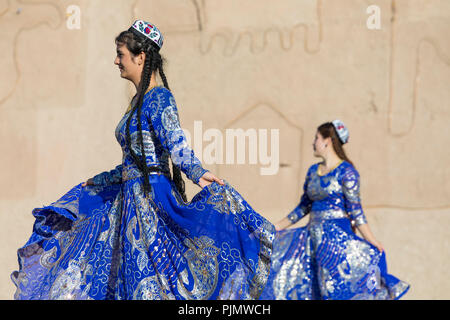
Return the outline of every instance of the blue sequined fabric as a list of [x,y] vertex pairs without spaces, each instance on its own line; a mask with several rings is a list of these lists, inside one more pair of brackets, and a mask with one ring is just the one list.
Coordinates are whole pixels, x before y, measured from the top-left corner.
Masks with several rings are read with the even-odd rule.
[[[51,205],[33,210],[35,221],[30,239],[18,252],[19,270],[12,273],[11,277],[16,286],[15,299],[248,299],[258,299],[265,285],[269,274],[272,244],[275,233],[273,225],[257,213],[227,181],[223,186],[215,182],[205,187],[187,203],[183,201],[172,180],[166,174],[150,174],[151,193],[146,197],[143,191],[143,179],[133,162],[125,140],[125,125],[127,117],[132,116],[130,130],[134,151],[139,155],[141,151],[137,142],[137,117],[127,112],[117,126],[116,137],[123,149],[123,162],[114,169],[98,174],[93,179],[95,185],[84,187],[77,185]],[[168,157],[196,184],[206,171],[189,147],[179,122],[176,104],[171,91],[157,86],[145,95],[141,119],[146,160],[148,165],[168,169]]]
[[365,300],[378,299],[383,300],[398,299],[408,291],[410,285],[387,273],[386,255],[371,244],[354,233],[351,226],[351,220],[355,220],[355,225],[359,226],[367,222],[361,206],[359,191],[359,174],[351,164],[345,161],[326,175],[318,175],[318,164],[311,166],[306,177],[300,202],[288,216],[293,223],[307,216],[311,217],[308,224],[300,228],[287,229],[277,232],[273,245],[272,264],[268,282],[260,299],[275,300],[340,300],[361,299]]

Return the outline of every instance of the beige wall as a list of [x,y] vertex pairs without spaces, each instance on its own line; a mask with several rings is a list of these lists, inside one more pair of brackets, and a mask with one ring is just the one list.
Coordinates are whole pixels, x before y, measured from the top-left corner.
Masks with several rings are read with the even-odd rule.
[[[15,289],[8,275],[18,268],[16,250],[26,242],[32,231],[32,209],[53,202],[73,186],[99,172],[111,169],[121,161],[121,150],[114,137],[114,130],[126,108],[132,91],[113,63],[115,56],[114,37],[139,17],[155,23],[165,35],[163,53],[167,59],[167,76],[178,105],[183,128],[193,133],[194,121],[201,120],[203,129],[216,128],[225,133],[226,128],[280,129],[280,169],[275,176],[262,176],[259,172],[261,165],[203,165],[230,182],[254,208],[273,222],[283,217],[297,204],[307,167],[314,162],[311,145],[316,127],[323,122],[339,118],[349,126],[350,141],[346,149],[361,175],[363,205],[374,233],[386,248],[389,272],[413,285],[405,299],[449,299],[450,285],[450,234],[448,226],[450,222],[450,125],[450,41],[450,0],[392,0],[285,0],[279,1],[257,0],[47,0],[0,0],[0,48],[2,53],[0,84],[0,140],[2,151],[0,159],[0,299],[11,299]],[[374,3],[380,7],[381,29],[371,31],[365,24],[370,15],[365,10]],[[73,3],[81,9],[81,29],[68,29],[66,21],[76,17],[66,14],[66,8]],[[200,190],[191,183],[187,182],[189,198]]]

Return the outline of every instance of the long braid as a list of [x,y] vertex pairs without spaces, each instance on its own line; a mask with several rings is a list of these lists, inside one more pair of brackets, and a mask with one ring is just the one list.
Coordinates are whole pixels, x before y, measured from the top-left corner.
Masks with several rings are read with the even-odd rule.
[[[180,168],[175,165],[172,158],[171,163],[172,161],[172,173],[173,177],[172,179],[174,182],[176,187],[182,198],[186,203],[187,201],[187,197],[185,191],[185,183],[182,177]],[[163,60],[159,58],[159,74],[162,80],[165,87],[169,90],[171,90],[169,88],[167,79],[163,70]]]
[[158,67],[159,73],[159,74],[162,80],[165,87],[166,88],[169,90],[170,90],[167,79],[163,70],[163,59],[160,59],[159,64],[159,69]]
[[134,151],[132,147],[131,137],[130,130],[130,125],[132,117],[137,108],[136,104],[131,110],[127,120],[126,123],[126,142],[131,155],[135,163],[141,172],[144,172],[145,169],[142,166],[141,160],[138,156]]
[[[145,151],[144,147],[142,129],[141,119],[143,99],[150,82],[151,72],[151,66],[152,54],[147,53],[143,69],[141,76],[141,80],[139,84],[136,103],[133,107],[127,120],[126,125],[126,139],[132,158],[144,177],[143,185],[144,187],[144,192],[147,194],[151,192],[151,186],[149,182],[149,170],[146,161]],[[130,126],[131,120],[136,110],[137,110],[137,118],[138,140],[139,147],[141,151],[141,157],[139,157],[133,149],[131,139],[130,130]]]
[[138,142],[140,146],[141,152],[141,161],[143,169],[144,181],[144,190],[146,193],[150,193],[151,189],[149,182],[149,170],[146,162],[146,158],[144,145],[143,140],[142,126],[141,122],[143,99],[146,91],[149,86],[150,81],[152,72],[152,66],[153,54],[149,54],[147,53],[142,73],[140,87],[140,94],[138,102],[137,113]]
[[[142,51],[146,53],[146,57],[136,98],[136,103],[132,108],[129,116],[126,122],[126,142],[134,162],[144,177],[144,192],[151,192],[151,186],[149,182],[149,169],[146,163],[141,122],[141,115],[144,95],[150,83],[151,77],[154,71],[158,70],[165,88],[170,90],[166,76],[163,70],[163,65],[164,61],[159,52],[155,50],[153,46],[140,39],[130,32],[124,30],[116,39],[116,43],[122,43],[126,44],[128,49],[135,55],[139,54]],[[179,193],[184,201],[187,202],[185,190],[185,184],[181,174],[181,170],[174,163],[172,159],[172,179]],[[138,142],[141,150],[141,157],[133,150],[130,132],[130,125],[133,114],[137,111]],[[151,121],[148,125],[152,126]]]

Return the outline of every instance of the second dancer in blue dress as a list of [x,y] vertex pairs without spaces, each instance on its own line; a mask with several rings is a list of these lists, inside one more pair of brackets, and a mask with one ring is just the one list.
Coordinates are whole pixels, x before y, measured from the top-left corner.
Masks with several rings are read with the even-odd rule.
[[[268,282],[260,299],[293,300],[319,300],[326,299],[337,300],[360,299],[398,299],[410,289],[408,284],[387,273],[386,257],[383,247],[374,237],[368,225],[360,200],[360,178],[358,172],[346,155],[342,145],[348,141],[349,135],[348,130],[342,121],[337,120],[323,124],[318,128],[313,146],[315,156],[322,158],[323,162],[312,165],[307,173],[300,202],[293,211],[276,225],[277,232],[273,247],[272,264]],[[308,215],[310,216],[309,222],[304,228],[285,229]],[[360,231],[364,239],[356,235],[355,228]]]

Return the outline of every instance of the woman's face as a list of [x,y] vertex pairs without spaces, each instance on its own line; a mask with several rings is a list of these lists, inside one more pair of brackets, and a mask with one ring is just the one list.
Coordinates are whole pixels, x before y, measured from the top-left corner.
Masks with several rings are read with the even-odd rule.
[[314,156],[319,157],[323,156],[325,153],[327,141],[329,139],[324,139],[322,135],[321,135],[319,131],[317,131],[315,135],[315,138],[313,144]]
[[133,56],[131,52],[127,49],[126,45],[121,44],[117,44],[117,48],[116,49],[117,55],[113,63],[119,67],[121,77],[127,79],[136,83],[140,78],[142,70],[143,65],[142,64],[142,59],[141,55],[143,54],[137,56]]

